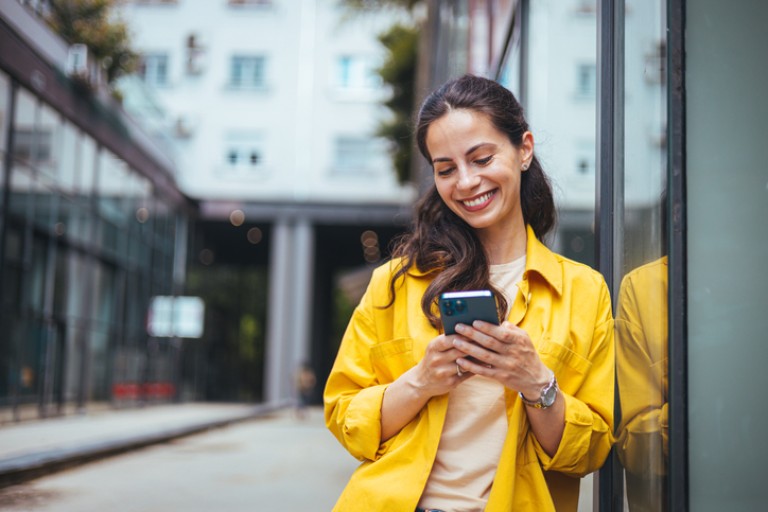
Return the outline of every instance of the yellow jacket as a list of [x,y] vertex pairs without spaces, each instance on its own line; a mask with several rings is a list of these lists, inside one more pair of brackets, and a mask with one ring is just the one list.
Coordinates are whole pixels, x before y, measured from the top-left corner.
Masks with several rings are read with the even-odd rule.
[[[486,511],[522,511],[577,510],[579,478],[601,467],[611,447],[614,399],[614,365],[613,322],[608,289],[601,275],[588,267],[553,253],[537,240],[529,226],[526,270],[508,319],[528,332],[545,364],[554,371],[566,402],[565,430],[557,453],[549,458],[530,431],[525,408],[514,390],[506,389],[508,430]],[[398,281],[394,303],[388,309],[390,277],[400,264],[396,259],[375,270],[368,288],[349,324],[325,388],[325,415],[327,427],[351,454],[362,461],[338,500],[334,511],[413,511],[417,505],[434,461],[447,408],[448,394],[432,398],[419,414],[395,436],[382,443],[380,437],[380,410],[385,387],[422,358],[427,344],[439,334],[422,313],[419,302],[431,278],[414,270]]]
[[640,267],[626,275],[622,281],[616,313],[617,376],[622,419],[617,432],[617,453],[626,470],[627,492],[630,510],[663,510],[668,450],[668,353],[667,301],[668,261],[666,256]]

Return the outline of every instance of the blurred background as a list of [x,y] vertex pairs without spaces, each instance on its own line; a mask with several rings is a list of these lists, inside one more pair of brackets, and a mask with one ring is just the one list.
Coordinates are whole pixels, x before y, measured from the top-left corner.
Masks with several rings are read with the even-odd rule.
[[[0,347],[5,378],[0,383],[3,417],[14,419],[63,414],[88,407],[128,407],[144,403],[199,400],[289,403],[295,398],[295,373],[306,362],[323,383],[349,316],[363,292],[372,268],[387,259],[392,239],[410,227],[411,206],[431,175],[411,149],[414,109],[427,92],[446,79],[469,72],[498,78],[521,98],[537,139],[537,148],[556,188],[561,219],[551,246],[566,255],[594,265],[596,54],[596,2],[431,1],[118,0],[4,1],[3,32],[19,49],[3,45],[4,65],[0,78],[3,153],[7,177],[3,198],[0,331],[7,333]],[[658,146],[643,152],[647,174],[640,216],[651,216],[661,183]],[[658,104],[663,91],[659,80],[640,91]],[[653,9],[639,9],[636,23],[655,22]],[[635,49],[641,59],[654,50],[655,39]],[[320,402],[319,384],[312,400]]]

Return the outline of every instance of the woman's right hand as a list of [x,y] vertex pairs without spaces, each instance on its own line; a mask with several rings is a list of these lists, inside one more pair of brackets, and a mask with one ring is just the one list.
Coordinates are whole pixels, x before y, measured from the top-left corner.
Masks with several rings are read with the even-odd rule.
[[418,364],[404,373],[385,389],[381,410],[381,440],[385,441],[397,433],[419,413],[431,397],[447,393],[474,374],[465,371],[460,374],[456,360],[466,354],[453,347],[453,338],[457,335],[439,335],[428,343],[424,356]]
[[460,369],[457,363],[457,359],[464,357],[464,353],[454,347],[453,339],[459,335],[449,335],[441,334],[429,342],[426,348],[424,356],[415,367],[402,375],[412,380],[412,385],[419,389],[429,398],[447,393],[453,389],[459,384],[474,374]]

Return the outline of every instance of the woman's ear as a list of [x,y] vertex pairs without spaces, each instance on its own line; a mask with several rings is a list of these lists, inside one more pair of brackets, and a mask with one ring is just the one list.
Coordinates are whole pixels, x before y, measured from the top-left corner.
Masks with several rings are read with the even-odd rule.
[[534,145],[534,139],[533,135],[530,131],[526,131],[523,135],[519,149],[521,150],[521,160],[525,165],[526,167],[529,166],[533,157]]

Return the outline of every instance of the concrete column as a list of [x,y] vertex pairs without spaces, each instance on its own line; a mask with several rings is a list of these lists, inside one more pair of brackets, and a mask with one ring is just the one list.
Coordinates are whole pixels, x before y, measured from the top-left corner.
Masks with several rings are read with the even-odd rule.
[[286,341],[290,334],[290,312],[288,306],[290,293],[292,289],[291,268],[292,263],[291,228],[287,220],[280,219],[276,221],[272,231],[270,252],[269,275],[269,286],[267,314],[267,329],[265,353],[265,401],[272,403],[283,402],[289,395],[284,385],[285,379],[284,375],[287,347]]
[[[297,222],[294,234],[295,245],[294,258],[294,287],[291,305],[295,314],[292,319],[293,330],[292,337],[292,351],[290,359],[291,363],[289,378],[293,376],[301,363],[310,359],[311,336],[310,329],[312,317],[312,304],[315,264],[314,259],[315,251],[313,227],[307,219],[302,219]],[[293,393],[294,384],[292,380],[288,383]]]
[[306,219],[300,219],[294,224],[284,221],[278,221],[274,228],[271,250],[267,340],[265,368],[266,380],[265,400],[272,403],[284,403],[294,399],[295,392],[293,379],[297,368],[301,363],[309,358],[310,344],[310,329],[312,312],[311,301],[313,294],[314,268],[314,236],[312,224]]

